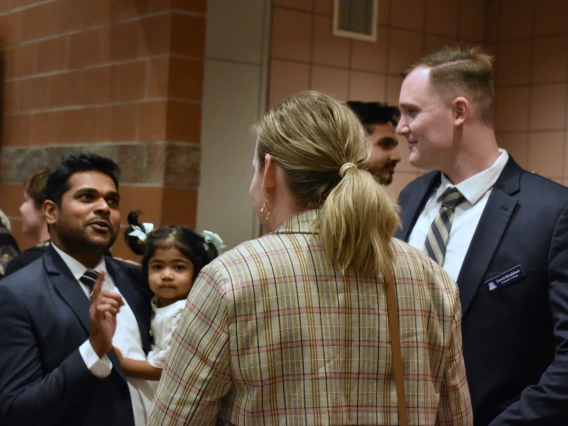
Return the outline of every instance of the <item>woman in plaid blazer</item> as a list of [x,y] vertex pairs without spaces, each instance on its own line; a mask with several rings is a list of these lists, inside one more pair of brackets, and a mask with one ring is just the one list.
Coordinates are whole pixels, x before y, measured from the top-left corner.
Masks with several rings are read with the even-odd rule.
[[473,425],[461,346],[460,309],[457,287],[439,266],[422,253],[392,237],[399,224],[396,204],[365,168],[369,152],[363,127],[347,106],[326,95],[304,91],[277,106],[255,125],[257,144],[253,162],[255,172],[249,193],[266,234],[226,252],[202,270],[191,292],[155,398],[149,425],[212,425],[217,422],[228,425],[398,425],[397,405],[383,276],[387,267],[394,272],[401,336],[409,425]]

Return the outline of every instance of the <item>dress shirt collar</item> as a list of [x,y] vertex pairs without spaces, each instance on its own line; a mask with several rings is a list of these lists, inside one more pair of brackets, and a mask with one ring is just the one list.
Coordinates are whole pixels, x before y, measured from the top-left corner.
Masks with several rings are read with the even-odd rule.
[[[52,246],[62,259],[68,267],[73,275],[76,279],[78,281],[89,268],[86,267],[76,259],[64,252],[60,249],[52,242],[51,243]],[[101,272],[104,268],[106,271],[106,266],[104,256],[102,256],[98,264],[93,269],[98,272]]]
[[509,158],[508,153],[503,149],[499,148],[499,155],[493,165],[456,185],[452,184],[442,172],[441,175],[441,184],[436,193],[435,199],[440,202],[440,198],[444,191],[448,188],[455,186],[471,205],[475,205],[483,196],[494,185],[504,168]]

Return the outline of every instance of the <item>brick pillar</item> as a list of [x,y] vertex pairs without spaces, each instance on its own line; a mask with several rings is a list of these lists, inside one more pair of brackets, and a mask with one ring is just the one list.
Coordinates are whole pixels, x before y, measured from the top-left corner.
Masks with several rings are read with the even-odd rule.
[[[32,243],[21,234],[18,207],[22,200],[22,182],[31,171],[40,166],[56,164],[66,152],[73,150],[93,151],[113,158],[122,167],[122,216],[124,224],[129,210],[140,208],[144,213],[143,219],[157,224],[181,224],[195,226],[197,194],[200,172],[200,135],[206,0],[13,0],[0,2],[0,32],[4,46],[4,101],[1,155],[0,207],[12,218],[14,235],[25,248]],[[120,236],[114,251],[119,255],[131,257]]]

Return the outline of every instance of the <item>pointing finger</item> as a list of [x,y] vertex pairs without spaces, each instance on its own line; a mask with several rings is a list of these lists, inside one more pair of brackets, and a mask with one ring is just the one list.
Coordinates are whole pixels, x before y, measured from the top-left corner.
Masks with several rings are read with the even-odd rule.
[[94,300],[99,297],[102,287],[106,273],[106,271],[102,270],[99,274],[97,278],[93,287],[92,295],[91,296],[91,300]]

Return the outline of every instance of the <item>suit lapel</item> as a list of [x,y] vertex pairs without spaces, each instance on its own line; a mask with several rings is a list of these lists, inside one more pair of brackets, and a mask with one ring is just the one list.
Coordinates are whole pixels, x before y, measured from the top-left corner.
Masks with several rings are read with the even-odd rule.
[[460,298],[462,306],[462,317],[466,314],[473,300],[484,280],[485,275],[515,209],[518,201],[511,195],[518,191],[520,185],[519,181],[522,170],[511,157],[508,161],[499,178],[493,188],[479,222],[466,255],[457,280],[460,291]]
[[90,306],[90,302],[77,281],[65,263],[57,253],[53,247],[49,245],[43,257],[44,265],[49,279],[54,286],[55,290],[69,306],[75,314],[83,327],[88,338],[90,331],[89,310]]
[[[90,335],[90,321],[89,317],[90,301],[87,297],[79,284],[65,263],[50,244],[43,257],[44,264],[50,281],[54,284],[55,289],[74,312],[85,331],[85,339],[88,339]],[[123,380],[127,379],[114,350],[111,349],[107,354],[113,365],[113,369],[121,376]]]
[[424,209],[426,203],[433,191],[437,189],[441,183],[440,172],[430,172],[421,179],[419,185],[420,185],[413,193],[411,198],[404,205],[400,214],[403,229],[397,232],[396,237],[404,241],[408,242],[412,230],[419,216]]

